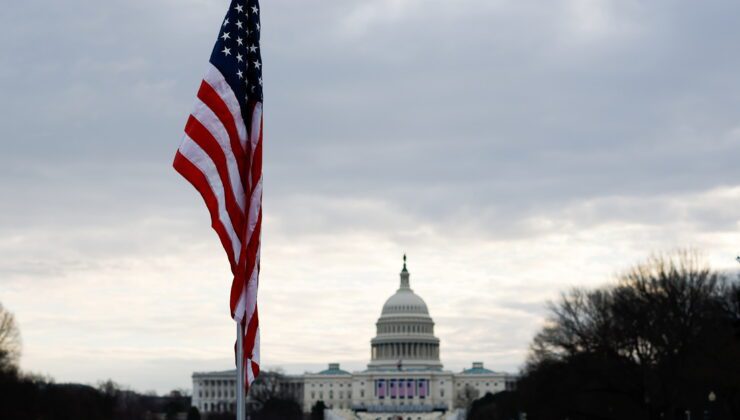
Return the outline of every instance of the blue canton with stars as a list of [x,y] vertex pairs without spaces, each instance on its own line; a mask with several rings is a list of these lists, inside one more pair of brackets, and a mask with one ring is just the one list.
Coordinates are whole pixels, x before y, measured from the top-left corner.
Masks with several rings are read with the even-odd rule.
[[[260,47],[260,13],[258,0],[233,0],[222,24],[218,39],[211,54],[210,61],[215,67],[219,69],[239,100],[243,115],[247,116],[247,103],[254,102],[259,102],[263,101],[262,78],[262,67]],[[249,122],[249,117],[244,119]]]

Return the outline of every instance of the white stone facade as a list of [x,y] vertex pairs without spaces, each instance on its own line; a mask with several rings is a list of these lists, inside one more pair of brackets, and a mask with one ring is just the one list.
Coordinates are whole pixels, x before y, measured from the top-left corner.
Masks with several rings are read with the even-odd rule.
[[[442,413],[449,413],[457,408],[458,395],[467,392],[479,396],[511,389],[515,383],[517,376],[485,369],[482,362],[474,362],[471,368],[458,373],[443,370],[439,355],[440,341],[434,334],[434,323],[424,301],[411,290],[404,255],[404,265],[400,275],[400,288],[384,304],[381,315],[376,324],[376,335],[371,341],[371,359],[366,370],[352,373],[342,370],[338,363],[331,363],[325,371],[284,377],[282,386],[302,405],[304,412],[310,412],[314,404],[321,400],[338,415],[352,413],[361,418],[380,419],[397,418],[421,420],[431,418],[444,418]],[[234,379],[235,371],[193,373],[193,404],[202,412],[214,412],[235,411]]]
[[192,405],[197,408],[202,412],[235,412],[236,402],[235,391],[236,393],[235,376],[235,370],[230,371],[212,372],[194,373],[192,377],[193,379]]

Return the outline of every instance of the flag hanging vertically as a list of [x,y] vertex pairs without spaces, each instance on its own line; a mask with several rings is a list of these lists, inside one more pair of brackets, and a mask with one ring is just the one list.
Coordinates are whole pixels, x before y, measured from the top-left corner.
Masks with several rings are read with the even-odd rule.
[[220,29],[218,38],[211,54],[207,71],[198,91],[196,103],[186,124],[184,137],[174,159],[173,167],[199,191],[210,213],[212,227],[216,231],[227,254],[233,276],[230,298],[230,310],[232,318],[241,325],[245,381],[248,387],[259,373],[259,326],[257,304],[257,294],[260,264],[262,205],[262,84],[259,5],[257,0],[233,0]]

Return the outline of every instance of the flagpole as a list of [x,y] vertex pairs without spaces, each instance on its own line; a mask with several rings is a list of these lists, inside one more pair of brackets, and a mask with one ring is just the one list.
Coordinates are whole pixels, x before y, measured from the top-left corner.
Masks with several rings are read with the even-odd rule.
[[244,373],[243,340],[243,328],[242,323],[238,321],[237,323],[237,370],[236,374],[237,378],[236,382],[237,410],[236,408],[237,420],[245,420],[245,398],[244,383],[245,377]]

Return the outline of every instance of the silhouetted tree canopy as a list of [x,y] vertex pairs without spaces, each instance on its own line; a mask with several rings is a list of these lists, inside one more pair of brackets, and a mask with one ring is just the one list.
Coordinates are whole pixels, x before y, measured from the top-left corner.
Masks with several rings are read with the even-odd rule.
[[311,420],[324,420],[324,410],[326,410],[326,405],[323,401],[319,400],[311,407]]
[[519,410],[518,412],[517,393],[509,391],[503,391],[495,394],[487,393],[482,397],[473,401],[468,410],[466,420],[518,420]]
[[187,420],[201,420],[201,416],[199,411],[197,407],[190,407],[188,411],[187,418]]
[[266,401],[260,411],[251,417],[257,420],[302,420],[303,418],[302,407],[293,399],[273,398]]
[[311,411],[311,420],[324,420],[324,412],[326,408],[326,404],[321,400],[319,400],[312,406]]
[[591,290],[575,289],[563,295],[558,303],[550,305],[550,316],[546,325],[533,339],[529,360],[518,389],[529,419],[646,419],[651,418],[684,419],[686,410],[694,411],[697,419],[709,406],[707,395],[713,391],[718,398],[711,408],[717,418],[740,418],[740,340],[736,340],[733,325],[740,317],[740,301],[738,284],[705,266],[694,253],[682,252],[670,256],[654,257],[621,275],[615,284]]

